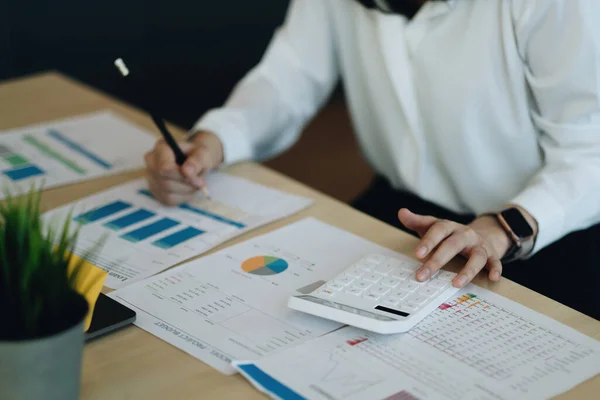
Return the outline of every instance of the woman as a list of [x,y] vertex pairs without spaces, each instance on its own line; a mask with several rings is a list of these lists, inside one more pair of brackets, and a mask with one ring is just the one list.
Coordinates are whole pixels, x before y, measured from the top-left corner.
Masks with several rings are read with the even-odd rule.
[[453,283],[461,288],[485,267],[490,280],[498,280],[502,274],[544,294],[598,318],[599,310],[600,255],[598,251],[600,211],[600,2],[594,0],[497,0],[475,1],[292,0],[284,26],[275,35],[260,63],[237,85],[224,107],[207,112],[196,124],[188,141],[183,145],[190,159],[179,169],[169,148],[161,141],[146,158],[152,192],[168,205],[186,201],[204,184],[202,173],[221,164],[273,156],[291,146],[308,120],[321,108],[339,79],[343,83],[354,127],[364,154],[379,176],[354,205],[374,216],[418,233],[422,238],[414,253],[425,262],[416,277],[424,281],[458,253],[469,260]]

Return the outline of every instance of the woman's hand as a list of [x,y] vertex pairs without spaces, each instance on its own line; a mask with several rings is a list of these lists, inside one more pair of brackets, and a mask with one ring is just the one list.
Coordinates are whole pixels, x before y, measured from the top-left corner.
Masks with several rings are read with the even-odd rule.
[[407,209],[401,209],[398,214],[401,223],[409,229],[417,232],[421,239],[415,250],[416,256],[425,262],[417,272],[417,280],[422,281],[426,280],[458,254],[462,255],[468,259],[467,264],[453,280],[453,285],[460,288],[464,286],[474,278],[484,267],[488,269],[489,278],[493,281],[498,281],[502,273],[502,265],[500,260],[511,246],[511,240],[508,235],[493,216],[481,216],[468,225],[460,224],[452,221],[439,219],[434,217],[415,214]]
[[220,165],[223,160],[223,148],[220,139],[211,132],[203,132],[195,134],[192,139],[178,144],[188,158],[181,167],[176,164],[174,153],[164,140],[159,140],[153,150],[146,154],[145,158],[149,188],[153,195],[162,203],[173,206],[189,201],[197,191],[205,187],[204,173]]

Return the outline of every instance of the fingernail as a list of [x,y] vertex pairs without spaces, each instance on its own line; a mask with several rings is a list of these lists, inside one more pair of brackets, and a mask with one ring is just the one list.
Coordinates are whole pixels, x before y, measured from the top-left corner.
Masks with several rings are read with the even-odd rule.
[[418,248],[416,252],[417,257],[422,258],[426,255],[427,251],[427,247],[423,246],[422,246]]
[[203,187],[204,185],[204,180],[200,177],[196,177],[191,179],[190,178],[190,183],[195,187],[199,189]]
[[467,277],[463,275],[459,275],[459,276],[456,281],[457,288],[458,287],[463,287],[467,282]]
[[423,268],[417,272],[417,278],[419,281],[423,281],[425,280],[429,277],[430,273],[428,268]]
[[491,273],[491,279],[494,280],[499,280],[500,278],[500,274],[498,270],[493,270]]

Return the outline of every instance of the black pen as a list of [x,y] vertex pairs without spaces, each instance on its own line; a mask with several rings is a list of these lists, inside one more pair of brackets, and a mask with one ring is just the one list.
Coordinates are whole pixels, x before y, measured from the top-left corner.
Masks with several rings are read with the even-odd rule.
[[[162,118],[150,107],[148,103],[144,102],[140,92],[133,81],[129,78],[130,72],[125,63],[120,57],[113,62],[121,74],[123,78],[127,80],[134,91],[134,96],[136,96],[138,101],[146,110],[150,115],[155,124],[158,128],[164,139],[168,145],[173,151],[177,165],[182,166],[185,162],[187,158],[180,148],[172,135],[168,130]],[[207,189],[203,186],[202,191],[205,197],[210,197]]]

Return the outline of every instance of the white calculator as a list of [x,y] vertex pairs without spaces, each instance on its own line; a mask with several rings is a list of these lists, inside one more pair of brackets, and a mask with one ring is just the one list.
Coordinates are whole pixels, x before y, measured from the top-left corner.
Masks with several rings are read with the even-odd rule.
[[290,297],[288,304],[290,308],[310,314],[378,333],[387,334],[405,332],[409,330],[459,290],[450,283],[457,274],[446,271],[439,271],[425,282],[418,282],[414,274],[422,264],[412,259],[401,259],[380,254],[371,254],[354,263],[338,275],[309,294]]

